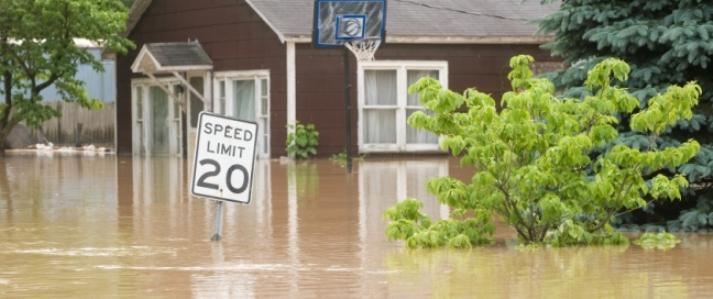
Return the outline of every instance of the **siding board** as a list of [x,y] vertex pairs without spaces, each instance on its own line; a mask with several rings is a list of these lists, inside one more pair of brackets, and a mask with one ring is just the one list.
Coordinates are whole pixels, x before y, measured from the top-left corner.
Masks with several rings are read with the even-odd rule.
[[[449,68],[449,87],[455,91],[461,92],[470,87],[475,87],[498,98],[510,88],[506,76],[509,71],[508,64],[510,57],[522,53],[532,54],[539,61],[557,61],[536,45],[426,45],[404,44],[388,44],[382,46],[376,53],[376,60],[432,60],[447,61]],[[298,44],[296,53],[297,67],[297,117],[298,121],[314,123],[320,132],[320,145],[318,149],[320,155],[327,156],[342,151],[345,142],[344,129],[344,101],[342,51],[338,49],[316,49],[308,44]],[[357,151],[358,111],[356,89],[357,72],[355,59],[350,55],[352,93],[351,94],[352,105],[353,151]]]
[[226,0],[154,0],[129,37],[138,45],[131,53],[118,57],[118,94],[117,115],[118,153],[130,155],[132,138],[131,113],[131,98],[130,79],[142,76],[131,73],[130,66],[143,43],[168,42],[179,42],[196,39],[200,41],[206,51],[214,61],[214,71],[230,71],[264,69],[271,70],[271,146],[273,156],[284,155],[286,112],[285,45],[281,44],[277,36],[244,1]]

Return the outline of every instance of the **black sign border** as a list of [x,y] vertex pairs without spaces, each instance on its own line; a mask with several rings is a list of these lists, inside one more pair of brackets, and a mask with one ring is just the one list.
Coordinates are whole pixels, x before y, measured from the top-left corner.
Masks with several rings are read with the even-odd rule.
[[[206,111],[202,111],[199,115],[199,118],[197,134],[194,156],[194,166],[192,172],[191,189],[191,193],[193,196],[223,201],[231,202],[248,205],[252,202],[252,195],[254,179],[254,169],[256,158],[255,158],[257,150],[257,140],[259,137],[259,126],[257,122],[247,121],[229,117],[219,114]],[[196,183],[196,174],[198,159],[198,153],[200,142],[202,120],[204,115],[228,120],[241,122],[245,123],[254,124],[256,128],[256,134],[254,142],[253,159],[250,175],[250,186],[248,196],[248,201],[246,202],[222,198],[198,193],[194,190]]]

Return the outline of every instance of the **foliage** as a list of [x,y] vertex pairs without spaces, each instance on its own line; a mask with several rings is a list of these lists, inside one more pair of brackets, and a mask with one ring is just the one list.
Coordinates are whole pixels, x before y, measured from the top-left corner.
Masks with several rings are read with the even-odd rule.
[[490,214],[485,210],[476,211],[472,217],[465,217],[458,219],[441,220],[434,223],[425,215],[419,211],[423,205],[420,201],[409,198],[388,209],[385,214],[390,223],[387,230],[387,237],[392,240],[406,240],[406,245],[410,248],[433,248],[447,246],[453,248],[469,248],[474,245],[482,245],[491,244],[493,240],[492,236],[495,229],[490,220]]
[[674,248],[681,241],[674,235],[669,233],[663,232],[658,233],[645,233],[638,239],[633,242],[637,245],[645,249],[656,249],[665,250]]
[[[345,167],[347,162],[347,158],[346,151],[342,151],[340,152],[332,155],[330,158],[331,161],[336,164],[343,168],[344,167]],[[353,160],[361,161],[362,159],[363,161],[366,156],[367,155],[361,154],[355,157],[352,157]]]
[[[449,206],[454,217],[464,217],[462,221],[475,226],[489,223],[490,215],[497,214],[516,230],[522,243],[546,243],[562,246],[580,244],[624,244],[627,240],[610,226],[612,219],[619,211],[639,209],[647,206],[646,195],[655,201],[681,199],[680,189],[688,184],[682,175],[665,176],[661,170],[683,165],[697,154],[700,145],[693,139],[678,145],[644,151],[624,144],[614,144],[618,137],[616,126],[622,118],[631,118],[631,130],[647,134],[652,138],[681,119],[689,119],[701,93],[700,87],[694,83],[669,87],[666,92],[652,97],[647,108],[631,115],[640,102],[624,88],[616,87],[614,81],[626,81],[630,67],[619,59],[605,59],[590,71],[584,86],[593,94],[581,100],[555,97],[553,84],[549,80],[533,78],[529,65],[534,58],[522,54],[511,59],[509,76],[513,90],[504,94],[501,101],[502,109],[498,110],[495,99],[474,89],[468,89],[462,94],[445,89],[435,79],[425,78],[410,87],[409,92],[419,92],[422,106],[432,111],[432,115],[420,112],[413,113],[408,120],[410,125],[443,136],[441,147],[461,159],[461,164],[474,166],[477,171],[468,183],[451,177],[436,178],[428,183],[428,189],[440,202]],[[410,247],[430,247],[453,243],[462,244],[466,237],[473,246],[489,237],[487,228],[480,229],[485,235],[460,234],[452,225],[432,225],[426,216],[417,211],[418,205],[407,200],[386,212],[391,221],[386,234],[393,239],[404,239]],[[656,175],[649,183],[643,177],[648,175]]]
[[102,63],[85,48],[78,46],[75,42],[76,37],[96,42],[107,51],[125,52],[133,44],[121,35],[124,30],[127,17],[127,9],[120,0],[56,0],[48,1],[0,0],[0,94],[4,102],[0,106],[0,152],[3,147],[7,136],[16,124],[23,122],[32,127],[37,127],[47,120],[59,116],[59,112],[51,107],[42,103],[41,91],[54,85],[64,101],[76,102],[86,108],[96,109],[102,106],[101,102],[88,96],[81,81],[75,79],[78,64],[88,64],[98,71],[103,71]]
[[694,137],[702,143],[702,148],[694,159],[670,171],[663,171],[668,175],[678,172],[684,175],[692,184],[683,193],[684,203],[675,205],[665,204],[652,205],[643,211],[622,216],[623,224],[632,227],[631,223],[649,223],[641,228],[652,228],[652,224],[664,225],[670,231],[683,230],[712,229],[713,225],[703,213],[710,213],[709,207],[713,204],[713,98],[713,30],[713,2],[704,0],[640,0],[620,1],[574,0],[563,1],[559,10],[546,18],[540,25],[542,31],[555,35],[554,41],[546,46],[555,55],[563,58],[570,67],[563,71],[549,75],[557,87],[564,90],[565,95],[582,99],[592,93],[581,85],[585,81],[587,72],[596,64],[608,57],[619,57],[631,63],[630,79],[624,85],[645,107],[650,103],[645,100],[665,91],[669,85],[695,81],[702,86],[704,92],[700,98],[701,104],[693,110],[692,117],[679,120],[676,125],[663,130],[658,138],[652,139],[627,127],[628,119],[623,119],[618,128],[621,133],[617,142],[641,149],[670,147]]
[[294,125],[287,125],[294,131],[289,133],[286,142],[287,146],[286,150],[289,155],[297,159],[306,159],[317,154],[317,148],[319,141],[319,132],[317,132],[316,127],[312,124],[303,124],[298,122]]

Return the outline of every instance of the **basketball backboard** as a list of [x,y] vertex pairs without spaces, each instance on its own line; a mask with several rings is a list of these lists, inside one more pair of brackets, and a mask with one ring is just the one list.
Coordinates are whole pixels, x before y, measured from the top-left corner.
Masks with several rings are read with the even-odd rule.
[[385,0],[315,0],[314,27],[313,38],[315,46],[322,48],[339,47],[351,42],[366,40],[383,40],[386,20],[386,4]]

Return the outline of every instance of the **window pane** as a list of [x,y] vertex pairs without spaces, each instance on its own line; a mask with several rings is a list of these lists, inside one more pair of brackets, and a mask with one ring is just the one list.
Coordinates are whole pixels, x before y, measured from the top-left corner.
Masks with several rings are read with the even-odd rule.
[[[439,75],[437,70],[408,70],[407,73],[407,88],[418,81],[420,79],[424,77],[430,77],[439,80]],[[408,106],[420,106],[419,99],[419,94],[416,93],[408,95]]]
[[[201,99],[191,92],[190,101],[190,108],[191,112],[190,121],[190,125],[193,129],[197,127],[199,113],[204,110],[204,104]],[[199,77],[194,77],[190,79],[190,85],[200,93],[203,94],[203,78]]]
[[367,70],[364,77],[365,83],[365,101],[366,105],[397,105],[397,72],[394,70]]
[[[407,135],[406,142],[410,144],[438,144],[438,136],[422,129],[416,129],[408,125],[407,126]],[[417,111],[424,111],[419,109],[407,109],[407,117]]]
[[365,143],[370,144],[396,144],[396,111],[390,109],[386,110],[364,109],[364,131]]
[[268,92],[268,80],[266,79],[261,79],[261,95],[263,96],[267,96]]
[[225,110],[226,88],[225,84],[226,84],[225,80],[221,80],[220,82],[219,80],[219,101],[218,106],[219,110],[218,112],[222,114],[227,114]]
[[256,120],[255,101],[255,80],[237,80],[233,82],[233,116],[241,120],[254,121]]
[[[177,103],[178,99],[176,99],[173,101],[173,118],[176,119],[180,119],[180,106],[178,102]],[[178,85],[174,85],[174,87],[172,90],[174,93],[175,94],[179,87]]]
[[143,88],[139,87],[135,87],[136,101],[136,114],[137,120],[142,120],[143,118]]
[[262,140],[263,149],[262,153],[265,154],[269,153],[269,145],[270,147],[269,140],[269,135],[263,135],[263,142]]
[[150,142],[151,144],[152,154],[169,154],[169,128],[168,117],[169,109],[168,104],[169,102],[166,93],[161,89],[157,87],[151,87],[150,91],[151,123],[151,138]]
[[260,96],[261,100],[261,115],[265,116],[268,115],[269,105],[268,101],[269,97],[268,88],[269,88],[268,81],[267,79],[261,79],[260,84],[261,82],[261,92]]

